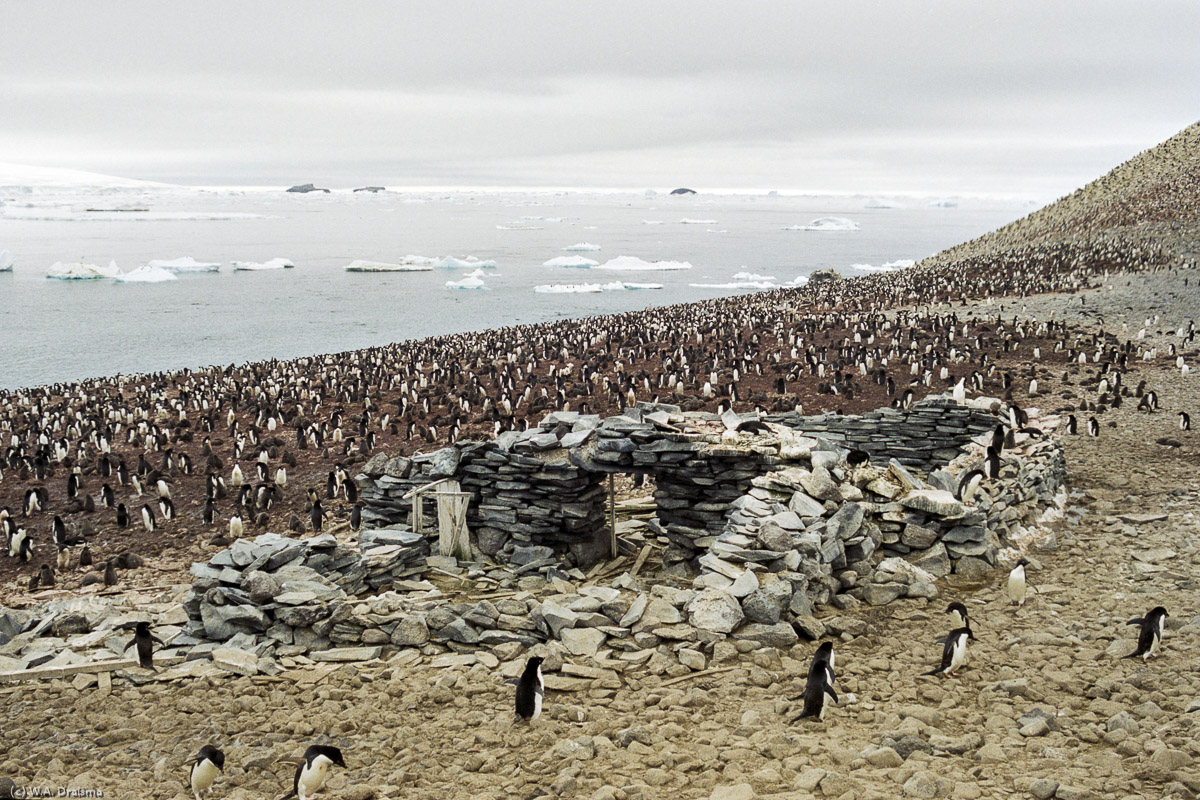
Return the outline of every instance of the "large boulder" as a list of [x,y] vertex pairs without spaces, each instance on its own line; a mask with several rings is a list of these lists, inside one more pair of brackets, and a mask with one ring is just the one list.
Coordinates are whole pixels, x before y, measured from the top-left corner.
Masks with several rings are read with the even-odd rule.
[[737,600],[727,592],[714,588],[708,588],[699,592],[686,606],[690,623],[694,628],[719,633],[730,633],[744,621],[745,615]]

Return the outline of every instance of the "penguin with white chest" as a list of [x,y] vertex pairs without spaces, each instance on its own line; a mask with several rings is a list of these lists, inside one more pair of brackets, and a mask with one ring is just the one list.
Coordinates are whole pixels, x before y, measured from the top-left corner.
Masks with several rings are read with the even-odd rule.
[[528,659],[523,673],[517,682],[515,701],[516,722],[526,721],[531,722],[539,716],[542,709],[544,693],[544,682],[541,668],[544,658],[539,656],[533,656]]
[[213,784],[218,774],[222,772],[225,761],[224,752],[212,745],[204,745],[192,761],[189,774],[190,784],[196,800],[200,800],[201,794],[207,791],[211,792]]
[[1156,655],[1161,643],[1165,625],[1165,618],[1169,615],[1163,606],[1157,606],[1151,610],[1143,617],[1130,620],[1127,625],[1140,625],[1137,647],[1134,652],[1123,658],[1130,658],[1141,657],[1145,661]]
[[968,610],[964,604],[958,601],[953,601],[947,607],[945,613],[949,614],[951,618],[953,629],[966,628],[970,628],[969,615]]
[[1010,602],[1019,607],[1024,605],[1027,591],[1026,568],[1030,562],[1022,557],[1010,572],[1007,583],[1007,594]]
[[335,765],[346,768],[341,751],[337,747],[326,745],[310,745],[306,750],[303,758],[296,768],[292,790],[279,800],[288,800],[294,796],[301,800],[309,800],[324,787],[331,766]]
[[974,638],[970,628],[962,627],[951,631],[945,639],[941,662],[937,668],[922,674],[926,676],[941,675],[953,676],[955,672],[965,664],[967,655],[967,640]]

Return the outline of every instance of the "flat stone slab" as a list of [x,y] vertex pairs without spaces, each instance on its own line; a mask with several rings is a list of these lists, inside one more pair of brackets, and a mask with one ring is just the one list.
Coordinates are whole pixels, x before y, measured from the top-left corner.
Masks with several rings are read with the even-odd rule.
[[1127,523],[1134,524],[1145,524],[1160,521],[1164,521],[1168,519],[1168,513],[1153,513],[1151,514],[1128,514],[1118,515],[1118,519]]
[[382,649],[381,645],[372,647],[361,647],[339,648],[314,652],[309,655],[310,660],[320,662],[345,662],[364,661],[376,659],[381,655]]
[[224,647],[214,649],[211,654],[212,663],[226,671],[245,676],[252,676],[258,673],[257,658],[253,653],[235,648]]

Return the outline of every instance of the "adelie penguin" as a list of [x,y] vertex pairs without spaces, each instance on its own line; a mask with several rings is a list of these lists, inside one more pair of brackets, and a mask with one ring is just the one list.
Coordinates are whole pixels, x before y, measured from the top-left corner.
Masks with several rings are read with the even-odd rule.
[[1098,437],[1100,430],[1100,426],[1098,420],[1094,417],[1090,417],[1088,420],[1087,427],[1088,435],[1094,437]]
[[126,506],[122,503],[117,505],[116,514],[116,524],[118,528],[123,529],[128,527],[129,523],[129,518]]
[[515,700],[515,722],[525,721],[530,722],[536,719],[540,714],[542,709],[544,692],[544,682],[541,669],[544,657],[534,656],[528,659],[523,673],[517,681]]
[[295,796],[300,800],[310,800],[325,784],[330,766],[334,765],[346,768],[341,752],[337,747],[325,745],[311,745],[306,750],[303,759],[297,764],[292,790],[279,800],[287,800]]
[[225,761],[224,752],[212,745],[204,745],[192,761],[189,773],[190,785],[196,800],[200,800],[201,794],[212,789],[213,784],[218,774],[222,772]]
[[945,638],[941,662],[937,668],[922,674],[926,676],[941,675],[952,676],[965,663],[967,654],[967,640],[974,638],[970,628],[963,627],[952,630]]
[[1190,415],[1186,412],[1181,411],[1179,414],[1179,429],[1182,431],[1190,431],[1191,425]]
[[800,719],[809,718],[823,719],[826,711],[825,700],[826,696],[831,697],[834,703],[840,702],[838,696],[832,685],[835,679],[834,670],[835,658],[831,642],[824,642],[818,649],[810,666],[803,696],[803,705],[801,713],[792,720],[793,724]]
[[1125,624],[1140,626],[1138,641],[1136,650],[1123,658],[1130,658],[1141,657],[1144,661],[1156,655],[1161,643],[1165,625],[1165,618],[1169,615],[1163,606],[1157,606],[1148,612],[1144,617],[1131,620]]
[[156,528],[156,519],[153,510],[148,504],[144,504],[142,508],[142,519],[145,530],[152,533]]
[[136,623],[134,639],[125,649],[136,646],[139,664],[142,668],[156,671],[153,662],[153,643],[163,644],[163,642],[153,635],[150,630],[150,621],[140,621]]
[[1026,568],[1029,564],[1028,560],[1021,558],[1010,572],[1007,583],[1007,594],[1011,603],[1019,607],[1024,605],[1027,591]]
[[947,607],[945,613],[950,614],[953,629],[966,628],[970,628],[970,624],[968,611],[965,605],[957,601],[953,601]]

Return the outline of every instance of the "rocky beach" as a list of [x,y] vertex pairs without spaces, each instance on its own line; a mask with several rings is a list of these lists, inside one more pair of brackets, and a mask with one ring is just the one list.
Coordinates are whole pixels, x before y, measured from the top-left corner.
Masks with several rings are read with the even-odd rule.
[[[218,744],[228,757],[214,797],[278,797],[308,742],[336,744],[347,757],[324,791],[339,798],[768,798],[1195,797],[1200,791],[1200,675],[1193,666],[1200,648],[1200,445],[1179,414],[1200,415],[1194,318],[1200,305],[1200,126],[1195,126],[1030,217],[902,271],[629,314],[447,337],[304,359],[33,388],[0,394],[0,504],[35,543],[30,559],[0,558],[0,692],[6,708],[0,772],[21,787],[67,787],[111,797],[187,798],[186,762],[203,744]],[[412,532],[410,490],[443,478],[461,481],[472,556],[441,554],[436,531]],[[795,720],[812,654],[821,641],[834,642],[838,700],[821,721]],[[511,680],[532,654],[546,657],[545,713],[531,724],[513,725]],[[954,676],[922,676],[939,662],[951,601],[968,607],[974,636],[966,666]],[[150,619],[163,642],[158,670],[94,667],[122,657],[132,619]],[[1138,631],[1125,623],[1160,604],[1170,612],[1158,657],[1131,659]],[[965,477],[986,460],[995,425],[1007,428],[1001,468],[964,493]],[[1029,601],[1015,608],[1003,591],[1009,567],[1028,558]],[[79,567],[80,542],[59,563],[52,525],[58,516],[66,536],[86,539],[93,567]],[[104,485],[128,508],[128,527],[104,504]],[[607,475],[615,475],[615,521],[607,518]],[[55,585],[30,584],[53,566]],[[110,558],[116,583],[97,579]]]

